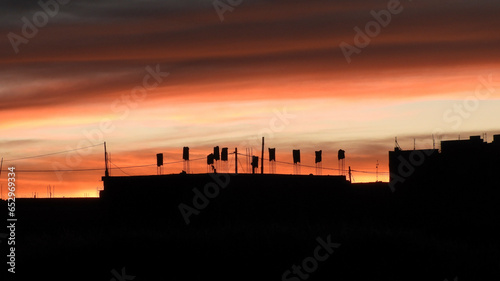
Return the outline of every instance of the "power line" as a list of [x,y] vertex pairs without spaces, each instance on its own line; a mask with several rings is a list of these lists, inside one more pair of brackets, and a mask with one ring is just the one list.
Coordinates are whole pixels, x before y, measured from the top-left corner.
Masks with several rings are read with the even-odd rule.
[[[77,172],[96,171],[100,171],[105,169],[103,168],[84,168],[82,169],[76,169],[56,170],[55,169],[49,170],[28,170],[16,169],[16,172],[31,173],[29,172],[35,173],[54,172]],[[141,165],[133,166],[121,167],[122,169],[133,168],[147,167],[152,166],[156,166],[156,164],[150,164],[146,165]],[[6,171],[8,170],[3,170]]]
[[[376,173],[376,171],[371,171],[355,170],[351,170],[352,172],[365,173]],[[277,163],[287,164],[290,165],[294,165],[294,163],[290,162],[281,161],[273,160]],[[339,171],[341,170],[337,168],[333,168],[323,167],[322,169],[328,170]],[[306,167],[312,168],[316,168],[316,167],[311,165],[307,165],[301,164],[301,166]],[[237,154],[244,156],[249,157],[251,156],[246,154],[240,153]],[[390,172],[378,172],[381,173],[387,174]],[[265,160],[269,160],[270,159],[264,158]]]
[[[35,173],[54,172],[81,172],[90,171],[94,171],[105,170],[102,168],[87,168],[85,169],[81,169],[63,170],[58,170],[54,169],[52,170],[28,170],[16,169],[15,172],[31,173]],[[6,171],[8,170],[4,170],[2,171]]]
[[81,150],[97,146],[103,145],[105,143],[100,143],[98,144],[85,147],[79,148],[63,151],[56,152],[52,153],[44,154],[32,156],[22,157],[22,158],[3,160],[6,161],[12,161],[23,160],[27,159],[38,158],[48,156],[65,153],[74,151]]
[[126,175],[131,176],[131,175],[125,172],[119,167],[110,160],[108,161],[117,168]]
[[[81,169],[53,170],[43,170],[39,169],[37,170],[16,170],[17,172],[32,173],[40,173],[63,172],[84,172],[99,171],[103,168],[83,168]],[[88,148],[103,145],[103,143],[94,145],[75,149],[70,150],[62,151],[46,154],[32,156],[19,158],[15,159],[3,160],[6,161],[12,161],[36,158],[69,152]],[[110,161],[113,165],[125,174],[130,176],[131,175],[122,170],[124,169],[139,168],[156,166],[156,164],[151,164],[128,166],[120,167]],[[352,170],[352,172],[372,174],[376,174],[376,171]],[[179,161],[175,161],[164,163],[164,165],[175,164],[184,162],[184,159]],[[274,162],[278,163],[290,165],[295,165],[291,162],[279,161]],[[333,168],[323,167],[322,169],[326,170],[339,171],[339,168]],[[301,166],[311,168],[315,168],[315,166],[301,164]],[[189,161],[196,161],[201,160],[206,158],[202,157],[200,158],[192,159]],[[242,153],[237,153],[242,156],[250,157],[250,155]],[[378,172],[384,174],[389,174],[389,172]],[[269,160],[268,158],[264,158],[264,160]],[[7,171],[6,169],[2,171]]]
[[[16,169],[16,172],[30,173],[30,172],[34,173],[55,172],[79,172],[96,171],[100,171],[104,169],[102,168],[83,168],[81,169],[75,169],[57,170],[51,169],[53,170],[28,170]],[[122,169],[139,168],[156,166],[158,164],[151,164],[139,165],[129,166],[119,167],[112,163],[114,165],[121,170]],[[182,163],[184,160],[180,161],[176,161],[164,163],[164,165],[174,164],[178,163]],[[206,158],[199,158],[190,160],[191,161],[195,161],[204,159]],[[2,170],[6,172],[8,171],[6,170]]]

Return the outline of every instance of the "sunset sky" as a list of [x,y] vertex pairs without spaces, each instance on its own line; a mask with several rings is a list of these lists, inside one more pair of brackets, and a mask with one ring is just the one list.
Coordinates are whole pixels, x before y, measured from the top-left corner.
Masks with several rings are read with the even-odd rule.
[[[393,149],[395,136],[403,149],[423,148],[432,148],[432,134],[438,140],[486,134],[489,142],[493,134],[500,134],[500,2],[496,0],[465,1],[461,0],[432,1],[428,0],[380,1],[274,0],[270,1],[154,0],[133,1],[103,0],[95,1],[41,0],[48,5],[44,8],[35,1],[3,1],[0,10],[0,155],[4,160],[0,181],[6,199],[7,167],[15,166],[18,197],[31,197],[34,191],[45,198],[48,185],[56,186],[56,196],[96,196],[104,169],[103,140],[111,154],[111,175],[156,174],[155,153],[164,153],[166,162],[182,161],[182,146],[190,146],[192,159],[205,158],[215,146],[237,148],[242,153],[251,146],[255,155],[260,155],[260,138],[266,137],[266,147],[276,147],[279,161],[292,162],[292,149],[301,149],[303,165],[314,165],[314,150],[323,150],[323,167],[337,169],[337,150],[346,150],[346,165],[357,171],[353,174],[355,182],[374,181],[377,159],[380,164],[379,180],[388,181],[388,151]],[[366,33],[365,26],[379,27],[363,46],[356,30]],[[191,162],[192,172],[206,172],[206,159]],[[163,173],[180,173],[183,163],[167,164]],[[383,26],[374,22],[374,13],[390,15]],[[340,44],[347,44],[358,50],[346,58]],[[278,164],[277,173],[292,173],[292,165]],[[399,8],[399,13],[381,12],[389,6]],[[316,173],[314,168],[302,167],[302,174]],[[334,170],[324,170],[323,174],[339,174]],[[153,165],[139,169],[126,166]],[[245,171],[245,162],[242,158],[241,172]],[[15,159],[50,154],[43,157]],[[86,171],[60,171],[90,169]],[[96,145],[86,149],[74,149]]]

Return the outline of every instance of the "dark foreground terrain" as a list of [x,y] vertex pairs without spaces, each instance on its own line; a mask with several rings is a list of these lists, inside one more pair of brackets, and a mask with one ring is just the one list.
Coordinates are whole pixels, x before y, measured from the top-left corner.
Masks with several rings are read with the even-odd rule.
[[[486,195],[472,195],[461,189],[455,190],[460,196],[448,196],[449,191],[435,192],[423,188],[421,192],[392,193],[387,184],[377,183],[326,187],[308,186],[310,193],[292,189],[278,192],[252,191],[234,186],[223,189],[196,215],[191,215],[188,226],[177,207],[181,203],[193,206],[191,190],[178,198],[160,198],[153,196],[138,196],[138,200],[82,199],[18,199],[16,209],[16,274],[5,273],[7,280],[66,280],[352,280],[455,280],[500,280],[500,224],[497,191],[488,191]],[[6,239],[0,244],[2,259],[6,261],[7,250]],[[300,272],[292,273],[294,265],[301,266]],[[7,210],[6,202],[1,202],[0,209]],[[482,186],[473,186],[474,190],[486,189]],[[319,240],[331,245],[326,249]]]

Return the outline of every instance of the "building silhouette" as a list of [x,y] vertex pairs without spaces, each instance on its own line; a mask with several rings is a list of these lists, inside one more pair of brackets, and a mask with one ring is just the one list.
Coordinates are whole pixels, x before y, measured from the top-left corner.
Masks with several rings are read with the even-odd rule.
[[500,135],[494,135],[493,141],[489,143],[485,141],[479,136],[472,136],[468,139],[464,140],[455,140],[441,141],[441,149],[402,150],[397,146],[394,150],[389,152],[390,185],[393,190],[415,188],[435,188],[448,189],[481,184],[485,186],[493,186],[500,171]]

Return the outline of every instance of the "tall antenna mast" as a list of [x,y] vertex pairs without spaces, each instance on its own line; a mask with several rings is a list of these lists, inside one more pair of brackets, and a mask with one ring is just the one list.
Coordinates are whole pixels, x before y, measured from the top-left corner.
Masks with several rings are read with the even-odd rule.
[[378,172],[379,166],[379,162],[377,159],[376,168],[376,182],[378,182]]
[[[248,171],[246,172],[253,174],[255,173],[254,165],[252,164],[253,156],[252,152],[251,152],[249,157],[248,158]],[[251,149],[248,150],[251,151]]]
[[1,175],[3,164],[3,158],[2,156],[0,163],[0,177]]
[[398,145],[397,137],[395,137],[395,150],[401,150],[401,148],[399,144]]
[[262,137],[262,144],[261,159],[261,174],[265,173],[264,172],[264,137]]
[[108,157],[107,153],[106,142],[104,142],[104,146],[105,158],[105,176],[108,177],[109,177],[108,164]]
[[[3,158],[2,156],[0,163],[0,177],[1,175],[3,164]],[[0,185],[0,189],[1,195],[0,199],[3,199],[3,185]]]
[[238,174],[238,156],[237,147],[235,147],[235,152],[234,150],[235,158],[235,174]]

